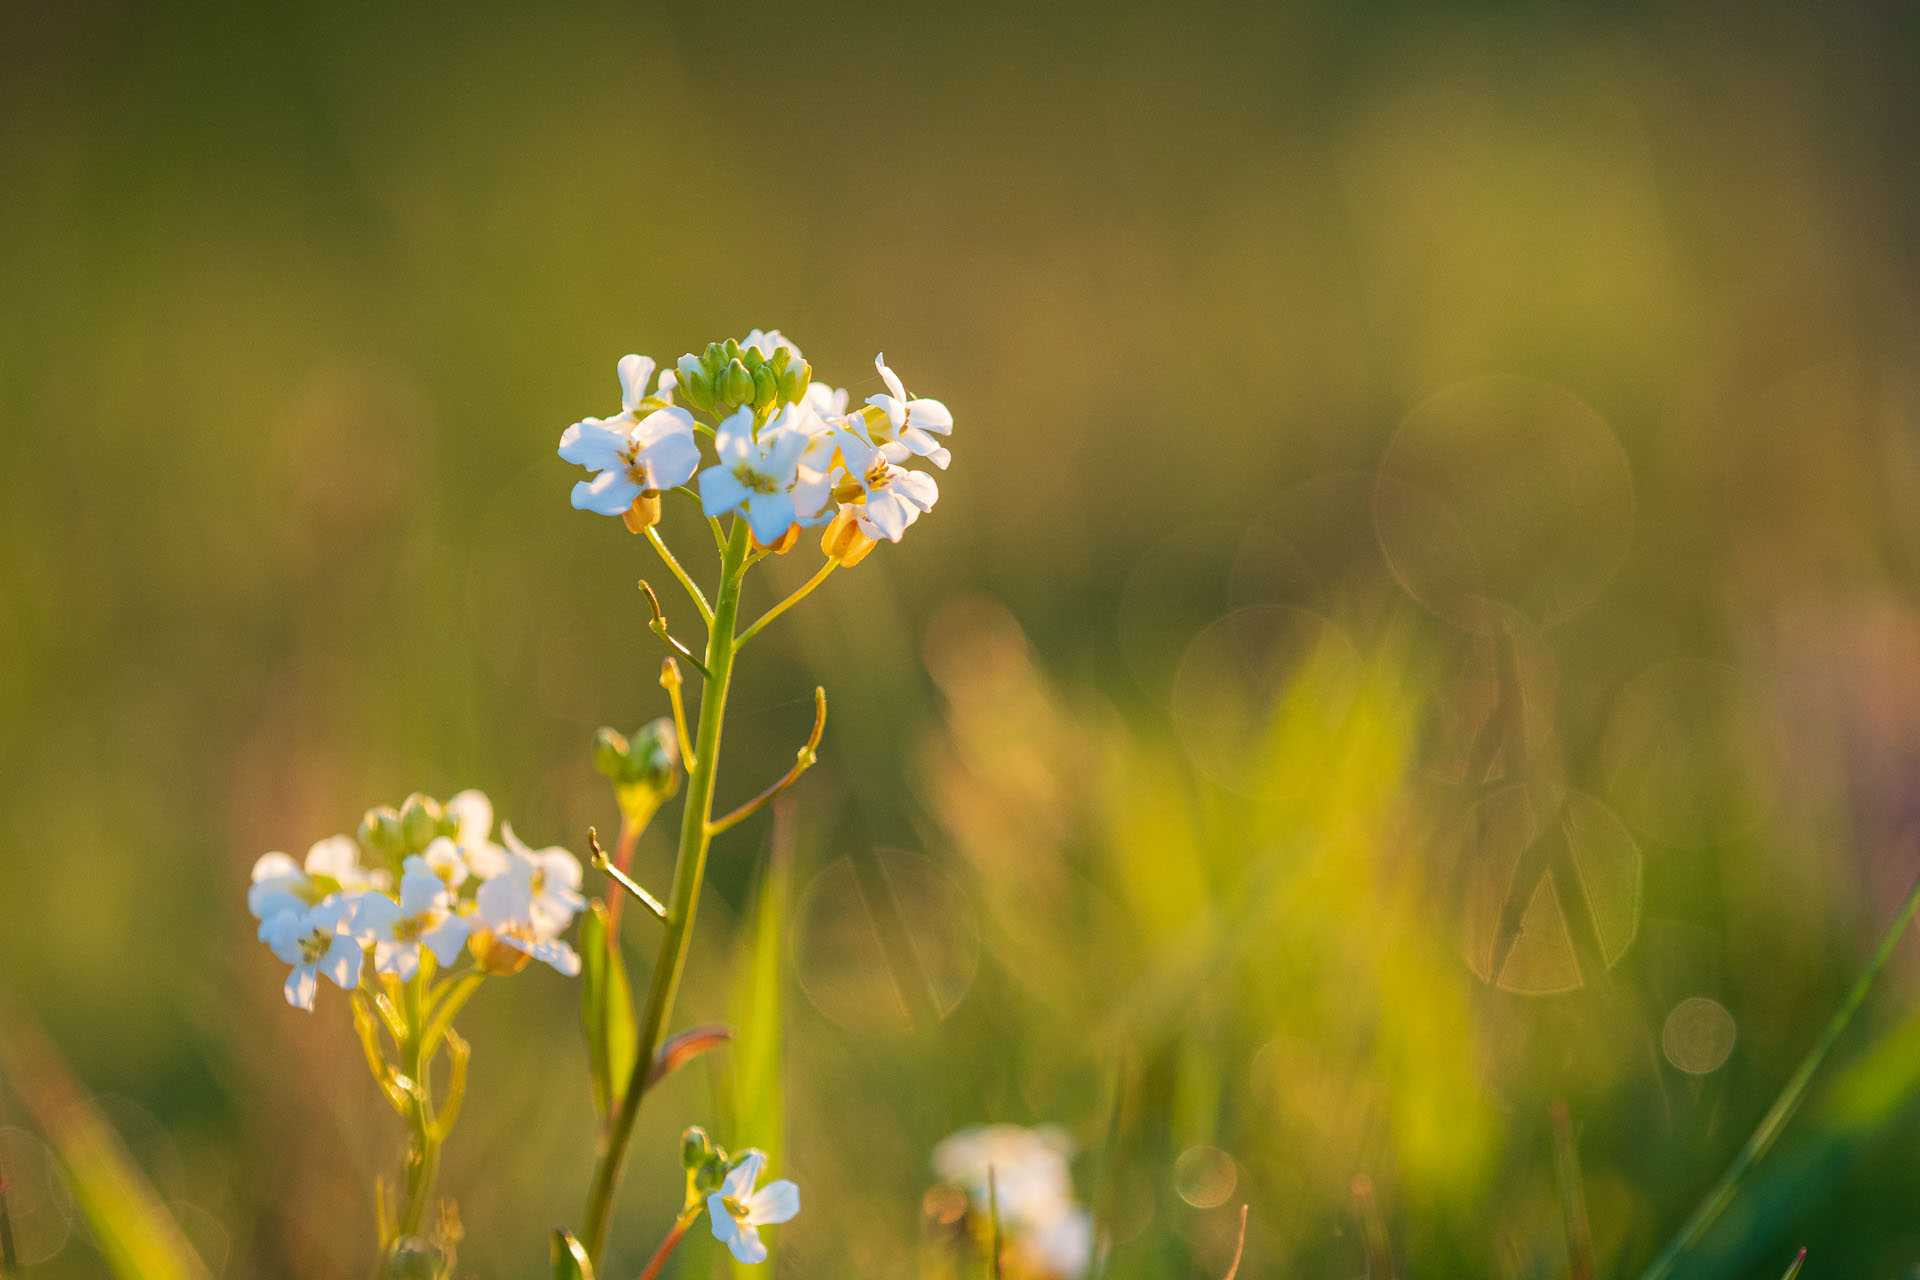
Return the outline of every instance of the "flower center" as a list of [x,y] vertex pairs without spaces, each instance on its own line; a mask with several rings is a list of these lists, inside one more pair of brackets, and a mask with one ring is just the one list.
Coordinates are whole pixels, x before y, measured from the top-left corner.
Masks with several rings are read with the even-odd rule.
[[394,924],[392,931],[396,942],[411,942],[419,939],[431,922],[426,912],[419,915],[403,917]]
[[890,480],[890,465],[883,459],[875,463],[866,476],[865,486],[870,491],[885,488]]
[[744,488],[753,493],[767,495],[778,492],[779,487],[773,477],[760,473],[744,462],[735,467],[732,473],[734,477]]
[[746,1221],[749,1216],[749,1210],[746,1204],[732,1196],[725,1196],[722,1204],[731,1216],[740,1221]]
[[318,963],[330,950],[334,936],[331,932],[316,929],[299,940],[302,965],[313,965]]

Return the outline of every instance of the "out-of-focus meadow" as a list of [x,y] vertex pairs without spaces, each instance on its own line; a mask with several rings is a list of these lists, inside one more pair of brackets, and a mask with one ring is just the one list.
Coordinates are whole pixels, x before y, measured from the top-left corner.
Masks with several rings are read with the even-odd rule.
[[[89,3],[0,13],[0,1064],[0,1159],[29,1276],[100,1276],[106,1265],[45,1144],[63,1116],[104,1115],[213,1272],[317,1278],[367,1270],[372,1180],[400,1143],[330,987],[311,1018],[287,1008],[243,898],[252,859],[352,828],[368,805],[480,786],[530,841],[574,847],[615,820],[589,737],[663,712],[644,603],[645,543],[568,505],[561,427],[612,406],[612,363],[776,324],[864,398],[875,348],[957,416],[938,509],[771,631],[739,669],[719,791],[744,796],[790,763],[818,680],[834,705],[819,767],[802,783],[781,930],[779,1134],[729,1132],[723,1060],[682,1071],[644,1110],[609,1274],[633,1275],[678,1205],[680,1126],[773,1146],[807,1207],[777,1238],[781,1276],[971,1275],[928,1158],[943,1135],[981,1120],[1064,1125],[1116,1278],[1221,1274],[1247,1203],[1246,1275],[1362,1276],[1381,1247],[1405,1275],[1546,1278],[1569,1270],[1552,1113],[1565,1104],[1599,1275],[1636,1275],[1719,1173],[1839,1002],[1920,865],[1920,377],[1916,349],[1917,22],[1911,9],[1248,6],[1243,9],[706,5],[671,11],[478,5],[442,11]],[[1920,1259],[1920,944],[1908,939],[1797,1118],[1681,1274],[1775,1276],[1804,1244],[1811,1275],[1902,1275]],[[533,972],[473,1006],[471,1093],[444,1160],[475,1275],[536,1274],[552,1226],[576,1221],[594,1144],[574,986]],[[680,1022],[736,1015],[768,835],[761,819],[718,844]],[[757,576],[759,605],[812,567],[800,553]],[[664,882],[672,851],[657,831],[640,846],[641,879]],[[713,1241],[689,1238],[677,1274],[717,1271]],[[669,537],[700,558],[707,531],[670,508]],[[59,1073],[99,1098],[74,1113]]]

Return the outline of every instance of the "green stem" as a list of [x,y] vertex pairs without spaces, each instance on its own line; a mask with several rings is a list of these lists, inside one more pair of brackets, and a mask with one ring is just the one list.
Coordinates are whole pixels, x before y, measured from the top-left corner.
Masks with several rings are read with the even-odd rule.
[[749,547],[748,525],[736,516],[726,546],[706,651],[709,676],[703,688],[694,758],[690,766],[674,876],[658,961],[654,967],[639,1030],[633,1070],[602,1145],[589,1194],[581,1240],[597,1270],[601,1265],[609,1231],[613,1196],[621,1175],[641,1099],[675,999],[689,949],[710,838],[709,821],[725,704],[736,645],[735,633],[742,577]]
[[424,967],[403,989],[408,1034],[406,1048],[407,1072],[411,1080],[413,1104],[409,1118],[414,1132],[407,1167],[405,1208],[398,1229],[400,1237],[417,1235],[423,1222],[437,1172],[440,1138],[434,1122],[429,1075],[431,1052],[422,1014],[422,996],[427,977]]
[[1745,1175],[1773,1144],[1809,1090],[1812,1080],[1865,1000],[1868,991],[1892,955],[1896,944],[1920,906],[1920,880],[1916,880],[1869,962],[1821,1035],[1724,1173],[1684,1225],[1643,1274],[1642,1280],[1665,1280],[1731,1201]]
[[702,619],[711,628],[714,618],[713,611],[695,582],[674,556],[654,526],[647,526],[646,536],[656,551],[690,597]]
[[735,645],[736,649],[742,647],[770,623],[809,594],[840,566],[840,559],[830,558],[809,580],[783,600],[771,608],[740,635]]

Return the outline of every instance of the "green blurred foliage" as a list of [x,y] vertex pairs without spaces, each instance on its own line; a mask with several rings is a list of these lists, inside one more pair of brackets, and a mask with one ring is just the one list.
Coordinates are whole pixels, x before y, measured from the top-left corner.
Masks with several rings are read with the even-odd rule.
[[[1818,1030],[1919,864],[1912,781],[1920,755],[1915,18],[1910,6],[853,7],[153,7],[101,2],[0,10],[0,987],[35,1012],[211,1271],[319,1277],[366,1270],[372,1183],[399,1147],[332,991],[310,1019],[287,1009],[242,899],[252,858],[350,828],[367,805],[478,785],[536,846],[617,825],[589,758],[592,730],[661,714],[639,539],[567,507],[559,430],[614,405],[613,361],[779,324],[829,381],[871,393],[873,348],[959,419],[940,507],[758,641],[740,672],[719,799],[748,796],[790,764],[822,681],[835,717],[798,799],[785,988],[753,996],[785,1050],[774,1136],[807,1210],[776,1237],[782,1274],[903,1276],[926,1264],[927,1151],[978,1120],[1063,1123],[1080,1143],[1079,1189],[1113,1227],[1112,1276],[1220,1274],[1248,1202],[1247,1274],[1360,1274],[1364,1174],[1405,1273],[1531,1278],[1565,1271],[1549,1113],[1572,1113],[1600,1274],[1631,1275],[1693,1206]],[[1893,1274],[1916,1263],[1915,946],[1905,946],[1826,1084],[1687,1274],[1775,1274],[1803,1243],[1818,1274]],[[539,972],[491,986],[462,1022],[474,1050],[467,1109],[444,1159],[476,1275],[534,1274],[552,1226],[577,1220],[595,1132],[576,991]],[[683,1026],[738,1013],[768,826],[760,817],[720,843],[679,1015]],[[707,1066],[668,1080],[644,1110],[608,1273],[636,1272],[679,1204],[678,1132],[716,1118]],[[14,1223],[45,1277],[104,1274],[29,1110],[0,1089],[0,1154],[21,1168]],[[761,605],[812,567],[800,552],[755,576]],[[664,887],[669,849],[659,830],[640,842],[635,874]],[[695,1230],[675,1266],[708,1275],[721,1255]],[[670,507],[670,540],[699,555],[707,534]],[[628,965],[646,968],[645,919],[627,915]]]

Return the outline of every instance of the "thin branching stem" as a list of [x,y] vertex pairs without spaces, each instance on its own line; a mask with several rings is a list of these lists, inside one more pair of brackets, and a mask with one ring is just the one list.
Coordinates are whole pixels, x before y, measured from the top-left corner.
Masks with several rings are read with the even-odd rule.
[[660,683],[670,700],[677,741],[683,768],[691,772],[697,765],[695,745],[689,735],[681,690],[683,679],[674,660],[669,658],[663,660]]
[[1920,906],[1920,879],[1916,879],[1865,968],[1832,1016],[1822,1035],[1808,1052],[1735,1158],[1679,1231],[1644,1272],[1641,1280],[1664,1280],[1731,1202],[1746,1174],[1770,1148],[1805,1097],[1814,1078],[1866,998],[1871,987],[1888,962],[1897,943]]
[[[654,917],[663,921],[667,918],[667,909],[662,903],[612,862],[599,845],[596,831],[589,827],[588,836],[592,866],[605,874],[619,887],[638,901]],[[612,920],[612,909],[610,905],[608,919]]]
[[837,557],[828,559],[816,573],[790,595],[771,608],[743,632],[736,643],[736,648],[742,647],[770,623],[809,594],[840,566],[840,561]]
[[816,762],[818,747],[823,733],[826,715],[825,688],[817,686],[815,692],[815,718],[807,743],[798,751],[795,765],[783,776],[763,792],[720,818],[711,822],[708,827],[709,835],[719,834],[753,814],[782,792],[796,783],[802,774]]
[[648,628],[676,653],[685,659],[705,676],[707,672],[704,666],[685,643],[672,635],[656,593],[647,580],[639,579],[638,586],[647,598],[652,615]]
[[656,1052],[662,1042],[688,955],[710,839],[711,804],[726,701],[734,655],[740,593],[750,541],[746,521],[736,518],[726,541],[719,589],[710,622],[706,664],[710,674],[703,691],[695,750],[686,752],[687,784],[674,877],[658,959],[654,967],[638,1032],[634,1069],[622,1093],[620,1105],[606,1131],[588,1195],[581,1240],[596,1268],[604,1258],[614,1197]]
[[657,528],[651,525],[646,528],[646,536],[658,554],[689,595],[704,623],[711,629],[714,619],[714,611],[697,585],[676,559],[659,534]]

